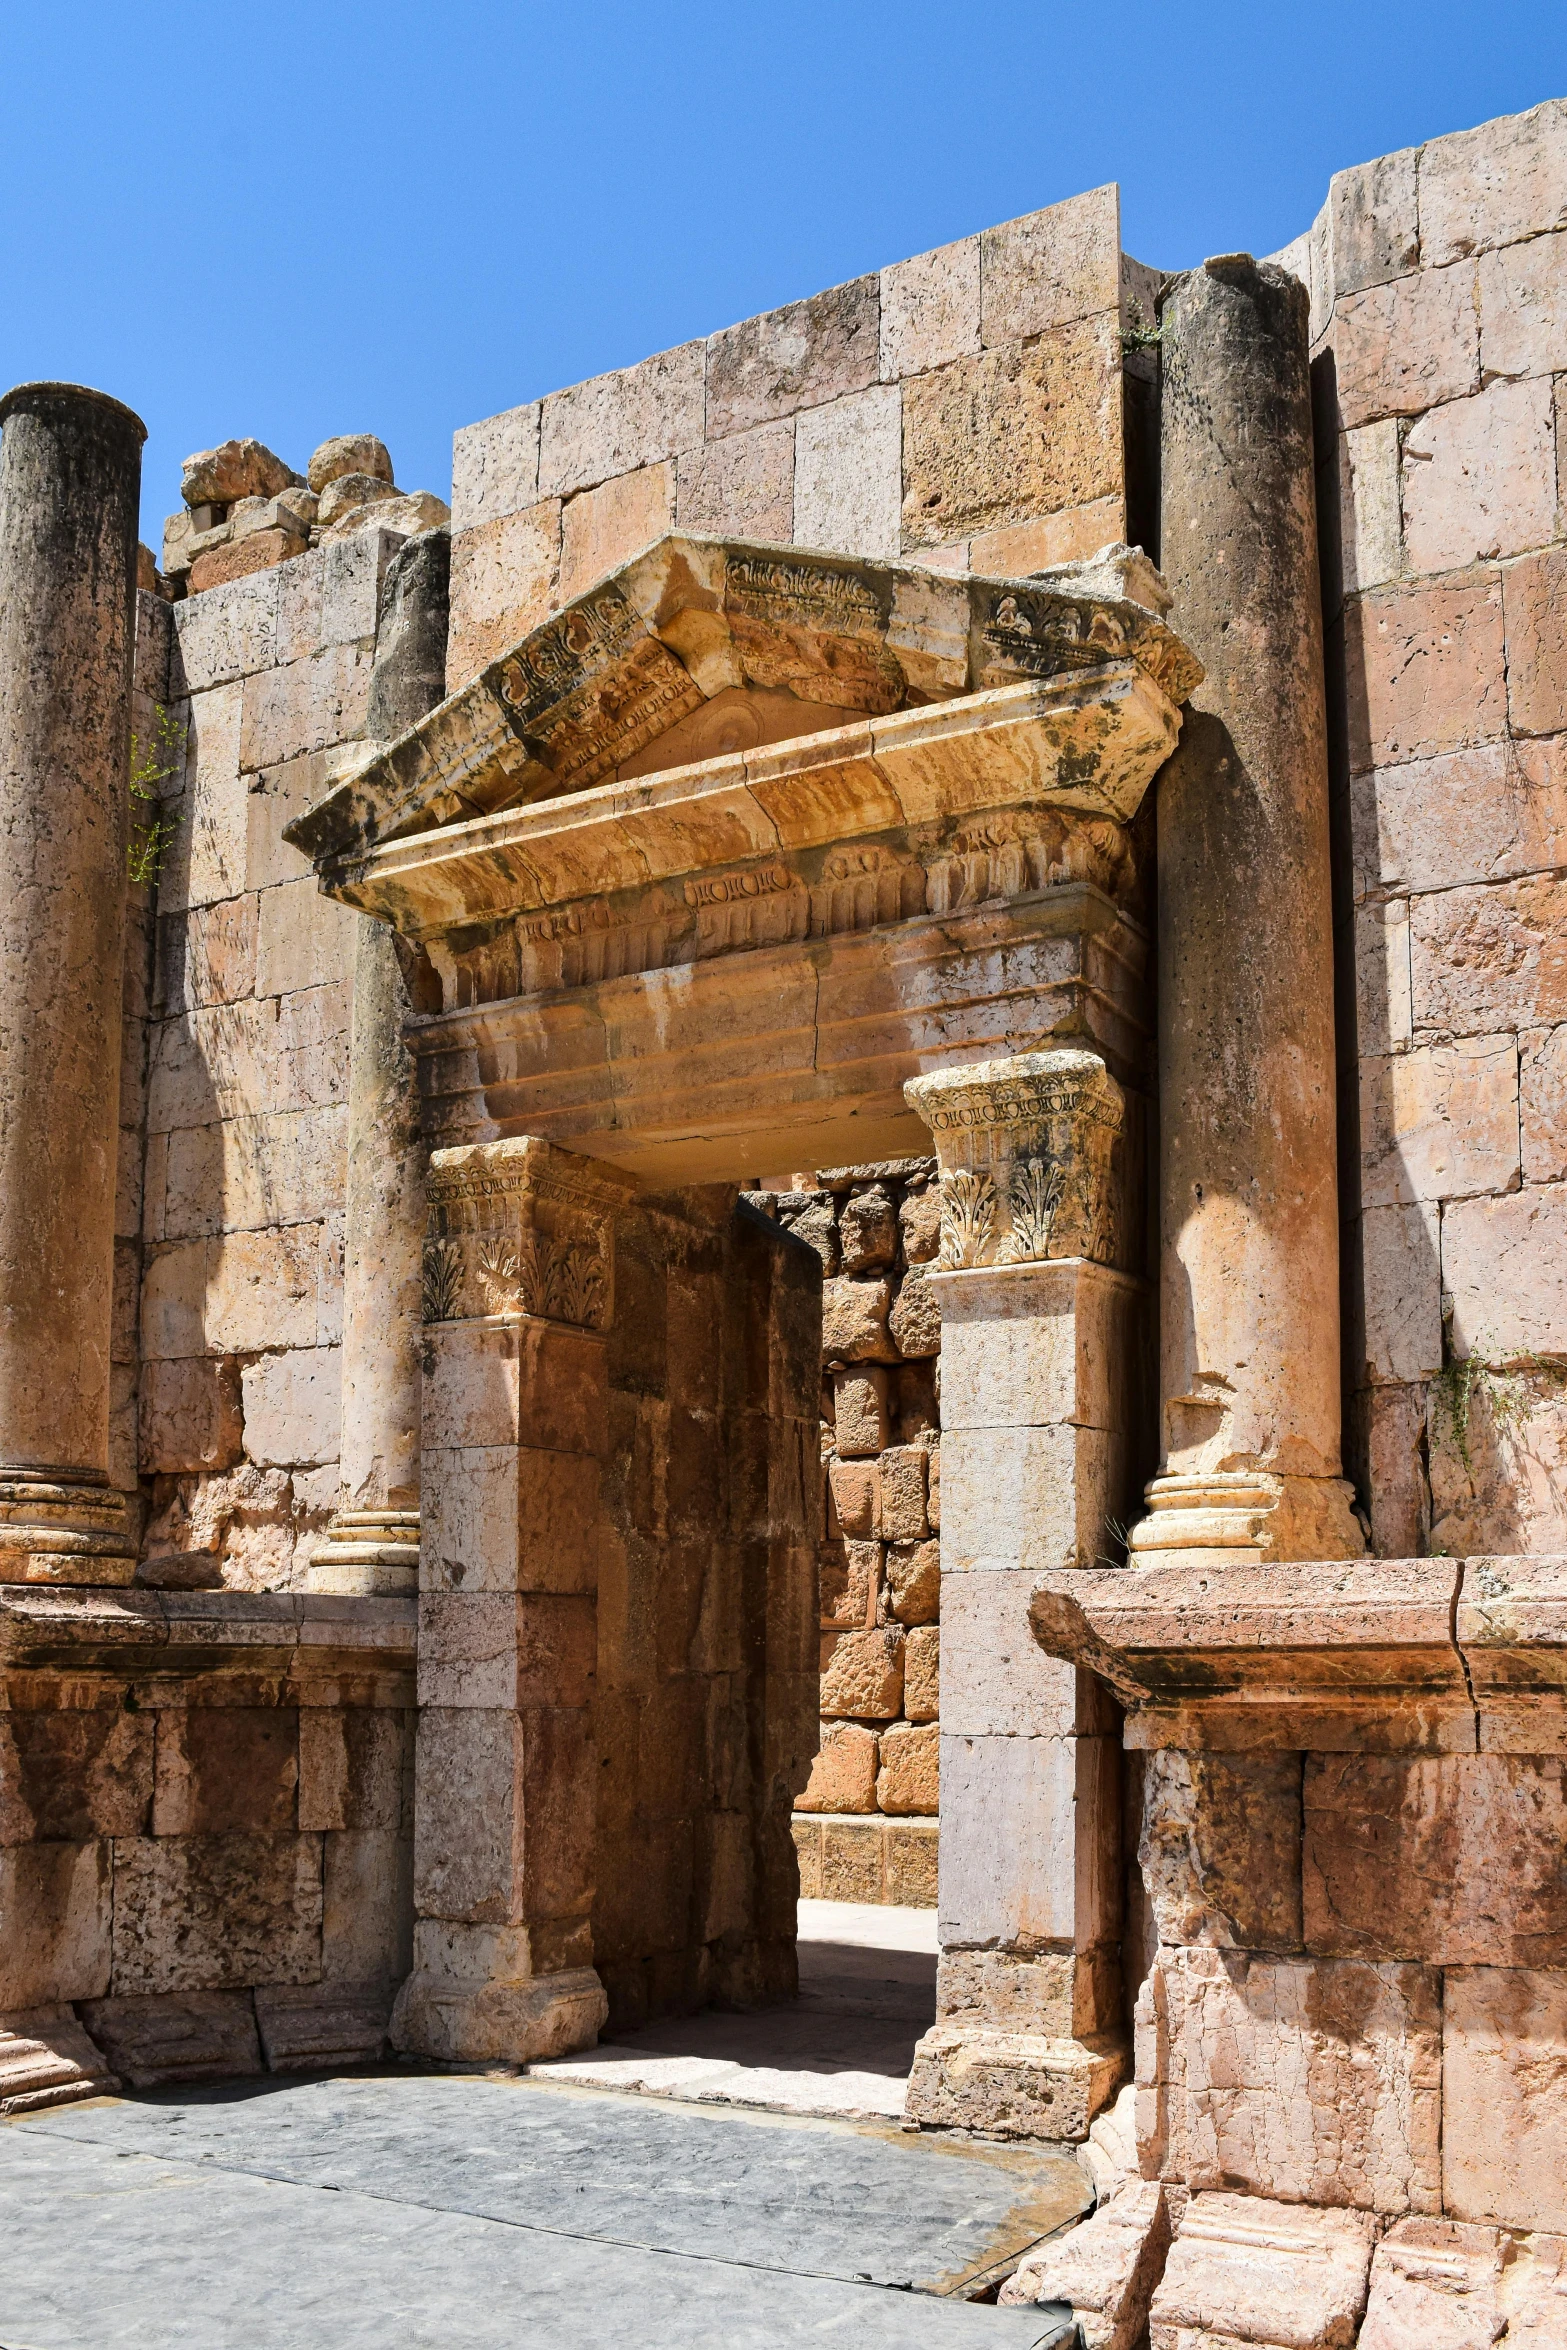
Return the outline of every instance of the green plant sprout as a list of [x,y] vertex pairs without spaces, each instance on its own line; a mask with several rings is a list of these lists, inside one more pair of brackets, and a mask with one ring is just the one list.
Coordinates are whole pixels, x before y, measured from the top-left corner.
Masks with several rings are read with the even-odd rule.
[[[172,717],[161,703],[155,704],[151,742],[145,747],[138,736],[132,736],[129,787],[132,805],[127,851],[127,871],[132,884],[148,884],[156,879],[164,852],[181,821],[165,812],[161,787],[184,770],[186,728]],[[153,803],[156,813],[145,814],[139,803]]]

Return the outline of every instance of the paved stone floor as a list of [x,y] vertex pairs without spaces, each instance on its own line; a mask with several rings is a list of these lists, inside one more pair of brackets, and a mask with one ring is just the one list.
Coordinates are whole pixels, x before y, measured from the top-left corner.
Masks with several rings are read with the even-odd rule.
[[[985,2306],[964,2298],[1005,2273],[1026,2246],[1077,2215],[1086,2197],[1075,2160],[1051,2150],[965,2145],[903,2132],[893,2122],[759,2108],[809,2098],[850,2079],[898,2086],[931,1980],[928,1913],[834,1912],[802,1915],[804,1999],[767,2017],[693,2019],[679,2072],[650,2094],[622,2095],[564,2080],[555,2066],[524,2076],[395,2070],[299,2081],[244,2082],[97,2102],[22,2118],[0,2129],[0,2350],[514,2350],[534,2343],[552,2350],[750,2350],[841,2339],[859,2349],[1023,2350],[1053,2337],[1047,2313]],[[646,2083],[650,2055],[606,2056]],[[757,2027],[741,2048],[735,2026]]]

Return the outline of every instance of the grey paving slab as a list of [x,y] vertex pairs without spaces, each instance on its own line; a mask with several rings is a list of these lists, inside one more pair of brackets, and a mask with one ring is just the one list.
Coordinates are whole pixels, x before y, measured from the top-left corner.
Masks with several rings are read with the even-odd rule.
[[[334,2188],[235,2165],[236,2138],[178,2122],[182,2108],[124,2104],[25,2120],[0,2129],[0,2343],[4,2350],[372,2350],[599,2349],[624,2342],[642,2350],[756,2350],[839,2341],[867,2350],[1025,2350],[1053,2331],[1043,2312],[988,2307],[747,2260],[737,2241],[725,2257],[604,2239],[592,2233],[490,2217],[348,2184]],[[435,2087],[470,2092],[455,2144],[429,2098],[410,2101],[418,2126],[474,2167],[516,2151],[510,2122],[565,2103],[566,2092],[441,2082]],[[570,2172],[540,2204],[590,2222],[599,2212],[594,2180],[611,2144],[599,2131],[565,2133],[550,2119],[531,2152],[577,2150]],[[307,2084],[248,2102],[277,2144],[286,2112],[300,2116],[294,2159],[319,2168],[323,2156],[302,2153],[332,2100],[345,2084]],[[680,2145],[697,2148],[707,2127],[738,2147],[752,2121],[690,2113]],[[680,2212],[679,2165],[664,2174],[662,2202]],[[631,2121],[647,2121],[646,2109],[611,2098],[595,2100]],[[795,2240],[802,2259],[815,2251],[815,2231],[804,2215]],[[832,2172],[837,2147],[817,2146],[818,2168]],[[802,2125],[772,2124],[780,2139]]]
[[266,2085],[240,2084],[62,2109],[14,2125],[30,2138],[141,2155],[571,2235],[749,2266],[939,2292],[1008,2258],[1082,2209],[1086,2190],[1074,2159],[1054,2151],[965,2146],[878,2128],[658,2103],[509,2078],[386,2074]]

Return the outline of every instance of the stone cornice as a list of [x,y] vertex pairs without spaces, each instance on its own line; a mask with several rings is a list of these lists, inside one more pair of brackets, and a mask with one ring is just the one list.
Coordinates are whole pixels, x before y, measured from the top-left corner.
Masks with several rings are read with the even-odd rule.
[[1100,1675],[1128,1708],[1126,1743],[1134,1747],[1449,1752],[1558,1752],[1567,1744],[1567,1558],[1522,1556],[1193,1566],[1179,1564],[1076,1572],[1044,1579],[1031,1595],[1030,1620],[1042,1648]]

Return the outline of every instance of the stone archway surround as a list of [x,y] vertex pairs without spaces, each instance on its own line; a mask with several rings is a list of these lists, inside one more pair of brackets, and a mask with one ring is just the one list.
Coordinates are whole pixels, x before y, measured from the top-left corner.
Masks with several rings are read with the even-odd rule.
[[[769,1169],[937,1148],[943,1195],[944,1437],[941,2014],[910,2084],[914,2118],[1077,2137],[1121,2076],[1117,1720],[1091,1675],[1045,1658],[1027,1632],[1027,1595],[1040,1572],[1092,1566],[1111,1520],[1129,1521],[1142,1461],[1144,1110],[1151,1079],[1136,816],[1198,668],[1161,620],[1161,582],[1125,550],[1077,573],[988,582],[725,542],[669,539],[621,569],[393,743],[339,772],[331,795],[291,829],[331,892],[394,925],[423,1010],[410,1027],[432,1160],[426,1291],[419,1949],[401,2012],[406,2043],[450,2056],[526,2056],[581,2043],[604,2014],[589,1932],[592,1743],[581,1737],[597,1646],[596,1522],[579,1515],[576,1569],[553,1547],[543,1587],[523,1557],[546,1490],[591,1484],[606,1462],[602,1356],[615,1331],[618,1227]],[[467,1513],[481,1470],[503,1489],[479,1576],[454,1589],[440,1565],[444,1526]],[[503,1787],[509,1826],[485,1871],[465,1870],[450,1792],[465,1782]],[[449,1704],[482,1651],[488,1702]],[[755,1918],[779,1891],[761,1863],[745,1902]]]

